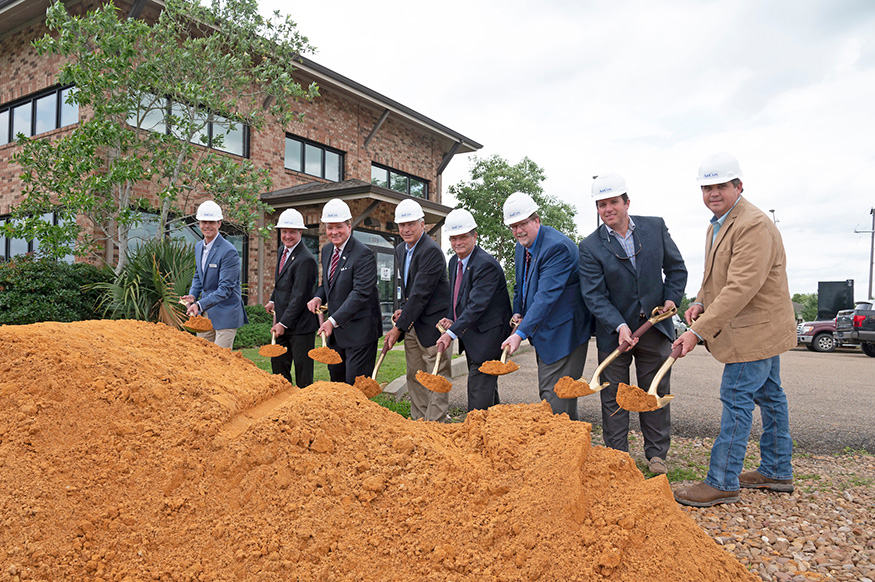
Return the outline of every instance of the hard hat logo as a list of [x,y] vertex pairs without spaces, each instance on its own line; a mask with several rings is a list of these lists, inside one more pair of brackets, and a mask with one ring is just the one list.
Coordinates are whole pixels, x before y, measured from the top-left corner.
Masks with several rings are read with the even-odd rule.
[[198,208],[196,215],[196,220],[201,221],[219,221],[223,220],[223,216],[221,208],[213,201],[204,201]]
[[420,219],[424,219],[424,213],[419,203],[411,199],[404,199],[396,206],[395,213],[395,223],[402,223]]
[[320,221],[324,223],[331,223],[344,222],[352,218],[350,209],[346,203],[339,199],[331,199],[324,205]]
[[535,213],[540,208],[532,197],[527,194],[520,192],[515,192],[508,197],[503,206],[503,212],[504,222],[507,227],[512,224],[528,217]]
[[727,153],[719,153],[711,156],[700,164],[697,178],[697,182],[699,186],[713,185],[725,183],[742,177],[740,165],[736,158]]
[[618,174],[614,173],[607,173],[609,174],[600,175],[596,177],[591,189],[593,199],[597,201],[620,196],[628,192],[626,183],[624,178]]

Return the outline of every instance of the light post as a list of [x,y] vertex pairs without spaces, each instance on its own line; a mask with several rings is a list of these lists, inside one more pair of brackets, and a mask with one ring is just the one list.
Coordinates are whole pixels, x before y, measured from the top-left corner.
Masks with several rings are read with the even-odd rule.
[[870,259],[869,270],[868,300],[873,300],[873,265],[875,265],[875,208],[871,208],[869,213],[873,216],[872,223],[872,229],[867,231],[863,230],[855,230],[854,233],[871,233]]
[[779,222],[776,217],[775,215],[775,211],[774,209],[770,209],[769,211],[772,215],[774,224],[776,224]]

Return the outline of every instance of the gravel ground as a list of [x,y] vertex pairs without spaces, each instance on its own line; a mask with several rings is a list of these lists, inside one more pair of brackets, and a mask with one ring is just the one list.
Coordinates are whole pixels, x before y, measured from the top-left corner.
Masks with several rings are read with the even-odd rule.
[[[841,454],[829,455],[801,453],[794,455],[795,492],[789,495],[742,489],[740,503],[703,508],[683,508],[713,539],[764,580],[771,582],[826,580],[875,582],[875,456],[864,451],[849,450]],[[673,437],[669,460],[669,478],[674,490],[702,479],[707,471],[709,453],[713,439],[702,439]],[[631,454],[644,473],[648,476],[639,432],[630,434]],[[756,468],[759,460],[758,445],[749,444],[745,468]],[[603,444],[594,426],[593,444]]]

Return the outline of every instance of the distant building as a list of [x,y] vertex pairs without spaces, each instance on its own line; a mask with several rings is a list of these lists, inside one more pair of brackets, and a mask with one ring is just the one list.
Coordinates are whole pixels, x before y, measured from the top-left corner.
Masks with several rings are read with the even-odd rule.
[[[314,253],[327,241],[319,220],[322,205],[332,197],[346,200],[354,215],[354,236],[367,243],[377,256],[382,307],[385,316],[392,313],[398,299],[393,295],[394,247],[400,240],[393,219],[396,204],[406,198],[415,198],[423,206],[429,231],[436,235],[450,209],[442,204],[442,173],[455,155],[473,152],[483,147],[459,133],[371,89],[305,58],[295,74],[302,87],[316,81],[322,94],[312,103],[301,103],[304,120],[285,129],[274,125],[256,134],[245,128],[226,140],[223,149],[229,156],[249,157],[257,167],[269,169],[274,191],[262,193],[262,199],[277,211],[264,219],[265,226],[275,222],[282,209],[293,207],[302,212],[308,229],[303,239]],[[56,85],[60,62],[57,57],[40,57],[30,43],[47,32],[44,22],[49,0],[0,0],[0,202],[0,223],[8,219],[12,208],[21,198],[20,168],[11,161],[18,147],[11,143],[17,133],[48,136],[69,132],[79,120],[78,108],[63,103],[68,88]],[[263,303],[272,287],[278,237],[268,241],[245,235],[227,223],[222,234],[236,243],[242,259],[242,276],[249,303]],[[134,17],[158,12],[162,3],[152,0],[116,1],[117,5]],[[33,250],[34,242],[0,239],[0,261]],[[68,1],[67,7],[81,13],[98,6],[94,0]],[[141,237],[151,236],[148,220],[138,232]],[[115,249],[107,249],[110,258]]]

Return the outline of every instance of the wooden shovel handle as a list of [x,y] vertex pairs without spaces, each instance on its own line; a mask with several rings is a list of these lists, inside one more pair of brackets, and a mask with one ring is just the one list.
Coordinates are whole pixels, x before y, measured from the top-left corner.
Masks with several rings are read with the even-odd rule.
[[385,357],[389,350],[388,344],[384,340],[384,344],[373,371],[371,378],[376,379],[379,369]]

